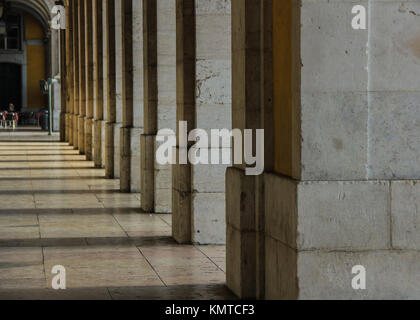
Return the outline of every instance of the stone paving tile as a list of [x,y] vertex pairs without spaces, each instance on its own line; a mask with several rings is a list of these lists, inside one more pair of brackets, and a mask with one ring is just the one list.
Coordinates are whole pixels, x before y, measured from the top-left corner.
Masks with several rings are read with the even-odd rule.
[[56,290],[45,288],[47,289],[31,289],[30,287],[26,287],[19,290],[13,289],[10,290],[0,289],[0,300],[111,300],[111,297],[107,288],[86,288],[78,289]]
[[111,215],[101,214],[84,215],[78,214],[50,214],[46,215],[40,214],[39,216],[41,237],[44,238],[50,238],[65,237],[69,238],[80,237],[90,238],[101,237],[123,237],[127,235],[125,233]]
[[145,214],[114,214],[115,218],[121,226],[127,233],[130,237],[137,237],[142,236],[146,237],[157,236],[170,236],[172,231],[169,225],[168,225],[162,220],[158,217],[153,215]]
[[1,191],[0,193],[0,198],[1,208],[2,210],[7,209],[22,209],[35,208],[35,203],[34,198],[32,194],[1,194]]
[[0,248],[0,289],[22,288],[31,287],[45,287],[45,280],[42,250],[41,248]]
[[215,284],[217,285],[186,285],[162,287],[163,286],[139,287],[130,287],[108,288],[113,300],[236,300],[236,297],[229,291],[225,285]]
[[[68,144],[53,141],[58,135],[50,137],[44,133],[26,133],[18,130],[14,133],[0,132],[0,200],[3,205],[0,209],[0,299],[40,299],[45,300],[102,299],[230,299],[234,296],[224,287],[225,275],[224,248],[214,246],[178,246],[171,237],[171,215],[158,214],[154,215],[143,214],[140,209],[140,194],[119,194],[119,180],[104,179],[104,169],[94,169],[94,163],[88,161]],[[54,265],[62,265],[66,267],[68,290],[60,291],[50,290],[52,277],[51,270]],[[4,138],[19,142],[3,142]]]
[[[69,248],[45,248],[44,253],[46,270],[50,270],[55,265],[59,264],[66,267],[67,283],[69,288],[87,287],[134,286],[162,285],[161,281],[149,264],[140,253],[136,247],[119,246],[107,247],[93,246],[95,247]],[[53,277],[47,273],[48,284]]]

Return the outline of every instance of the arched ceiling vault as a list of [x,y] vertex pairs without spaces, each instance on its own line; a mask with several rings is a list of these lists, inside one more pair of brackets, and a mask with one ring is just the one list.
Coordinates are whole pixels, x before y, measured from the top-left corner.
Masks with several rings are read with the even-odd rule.
[[49,28],[49,23],[51,19],[51,10],[54,5],[55,1],[53,0],[6,0],[7,3],[13,8],[19,9],[23,11],[33,14],[42,24],[46,30],[50,29]]

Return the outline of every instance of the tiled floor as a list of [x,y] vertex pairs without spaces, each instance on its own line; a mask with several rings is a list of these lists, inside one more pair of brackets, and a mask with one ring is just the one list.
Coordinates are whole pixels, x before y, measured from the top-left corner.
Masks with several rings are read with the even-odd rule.
[[[234,298],[225,287],[225,248],[221,246],[178,246],[171,238],[171,215],[150,215],[139,212],[140,194],[119,194],[119,180],[105,180],[103,169],[95,169],[93,163],[87,161],[67,144],[57,142],[57,134],[52,137],[38,131],[19,130],[15,132],[0,131],[0,299],[229,299]],[[51,269],[59,264],[66,268],[67,290],[56,291],[51,289],[52,277]]]

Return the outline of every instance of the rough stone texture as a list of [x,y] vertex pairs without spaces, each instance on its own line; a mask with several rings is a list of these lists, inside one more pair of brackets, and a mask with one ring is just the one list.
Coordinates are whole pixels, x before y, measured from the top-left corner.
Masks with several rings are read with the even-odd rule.
[[418,179],[420,176],[420,169],[418,165],[418,160],[420,157],[420,146],[418,137],[420,133],[420,114],[418,111],[420,99],[420,92],[374,92],[370,94],[370,127],[369,176],[370,179]]
[[286,300],[298,299],[298,286],[297,271],[296,267],[297,263],[297,251],[282,242],[275,239],[269,236],[268,235],[265,239],[265,288],[264,298],[270,300],[275,300],[279,299]]
[[420,181],[392,181],[391,186],[392,194],[391,192],[392,222],[392,246],[396,249],[405,249],[420,250],[420,235],[419,231],[420,227]]
[[78,147],[82,155],[83,154],[85,153],[85,127],[86,117],[84,116],[79,115],[78,124]]
[[141,164],[141,157],[140,138],[144,130],[140,128],[131,128],[130,131],[130,192],[140,193],[141,189],[141,172],[140,168]]
[[[301,54],[302,58],[301,81],[301,131],[302,139],[301,180],[356,180],[366,178],[367,147],[368,102],[366,90],[368,86],[368,74],[367,70],[368,56],[367,52],[368,32],[364,31],[356,31],[351,28],[353,1],[303,1],[301,9]],[[366,5],[367,1],[361,1],[356,4]]]
[[116,91],[115,95],[116,101],[116,123],[114,126],[114,178],[120,178],[120,163],[121,155],[120,157],[121,140],[120,133],[122,125],[123,117],[123,110],[122,112],[123,104],[123,75],[122,71],[123,69],[122,64],[123,62],[122,57],[123,53],[122,36],[122,18],[121,14],[122,6],[122,0],[115,0],[115,53],[116,51],[115,59],[115,63],[116,71],[115,75]]
[[[141,161],[141,189],[142,193],[141,198],[141,207],[143,211],[148,212],[159,212],[155,208],[155,194],[154,196],[155,188],[155,173],[154,169],[155,153],[154,147],[156,138],[155,135],[146,135],[142,134],[141,137],[141,149],[140,153]],[[150,186],[153,186],[153,190],[150,190]],[[165,205],[170,206],[170,202]]]
[[86,119],[85,122],[85,150],[86,158],[89,162],[93,160],[93,139],[94,127],[94,123],[92,119]]
[[113,125],[114,143],[113,149],[114,167],[114,178],[119,179],[120,177],[120,166],[121,154],[120,156],[121,150],[121,132],[122,124],[120,123],[116,123]]
[[131,128],[120,127],[120,160],[119,158],[120,171],[119,178],[120,176],[120,191],[124,193],[130,193],[130,187],[131,165],[130,163],[131,159],[131,152],[130,148],[131,140]]
[[[196,96],[195,100],[196,126],[201,129],[207,129],[210,137],[210,129],[232,129],[232,114],[231,105],[232,97],[231,90],[232,86],[231,81],[232,68],[231,55],[231,0],[214,1],[206,0],[196,0],[196,58],[195,76]],[[192,167],[192,221],[193,225],[192,236],[193,242],[204,244],[220,244],[225,243],[226,235],[225,206],[225,191],[224,180],[227,166],[221,165],[198,165]]]
[[[298,287],[299,299],[402,299],[419,297],[420,274],[417,270],[418,249],[420,248],[420,238],[417,231],[420,224],[420,217],[417,208],[420,204],[418,194],[420,194],[418,181],[367,181],[349,182],[329,181],[301,182],[271,174],[265,174],[266,194],[265,193],[266,223],[265,231],[266,237],[266,298],[271,299],[293,298]],[[363,265],[367,270],[367,279],[368,291],[356,291],[351,288],[352,268],[356,265]],[[292,284],[291,279],[296,279]]]
[[[339,252],[309,251],[298,253],[299,299],[378,299],[382,300],[405,299],[418,299],[420,295],[420,253],[416,251],[379,251],[357,252]],[[366,269],[366,290],[353,290],[352,285],[352,268],[357,265],[363,265]]]
[[[177,128],[176,121],[176,14],[175,7],[176,1],[170,0],[157,0],[157,57],[158,61],[157,70],[158,88],[157,129],[172,129],[175,133]],[[163,166],[155,163],[154,175],[155,183],[154,202],[155,212],[168,213],[172,212],[172,167],[168,165]],[[155,151],[158,149],[157,141],[154,145]]]
[[93,152],[95,167],[100,168],[104,167],[105,165],[104,153],[105,143],[105,121],[101,120],[96,120],[94,123],[94,139]]
[[106,125],[105,140],[105,174],[107,178],[114,178],[115,169],[114,168],[114,150],[115,148],[114,143],[114,131],[115,131],[113,123],[107,123]]
[[[390,219],[389,182],[317,182],[299,183],[297,190],[298,206],[297,210],[298,214],[297,245],[298,250],[323,249],[338,250],[342,249],[369,250],[388,249],[390,245]],[[269,231],[273,224],[267,215],[267,227]]]
[[255,212],[255,177],[246,176],[243,170],[236,168],[228,168],[226,176],[226,210],[227,236],[226,240],[227,260],[226,270],[228,287],[238,296],[245,299],[255,297],[256,283],[256,262],[255,255],[256,245]]
[[226,234],[225,203],[225,193],[208,193],[192,192],[192,210],[194,214],[193,225],[192,227],[194,231],[192,235],[192,242],[199,244],[225,244],[226,240]]

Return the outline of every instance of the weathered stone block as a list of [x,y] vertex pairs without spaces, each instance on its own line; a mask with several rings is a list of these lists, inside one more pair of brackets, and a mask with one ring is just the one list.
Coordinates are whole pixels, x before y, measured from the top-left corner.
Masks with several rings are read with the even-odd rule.
[[369,179],[420,179],[420,168],[417,161],[420,157],[420,142],[419,138],[420,132],[420,115],[419,110],[420,96],[420,92],[372,92],[370,95],[370,115],[369,120],[370,124],[369,145]]
[[192,229],[192,242],[200,244],[225,244],[226,240],[225,200],[225,193],[200,193],[194,192],[192,195],[192,218],[193,224]]
[[[305,251],[298,254],[298,271],[297,276],[299,283],[299,299],[340,299],[344,300],[351,299],[379,299],[383,300],[410,299],[418,299],[420,295],[420,253],[416,251],[391,251],[346,252]],[[353,290],[352,285],[352,280],[355,276],[352,272],[352,267],[360,264],[366,268],[366,290]]]
[[116,123],[113,125],[114,135],[114,178],[119,180],[120,176],[120,160],[121,136],[121,132],[122,124],[120,123]]
[[240,231],[229,224],[227,224],[226,255],[226,278],[227,286],[239,297],[243,299],[251,299],[255,297],[256,283],[256,266],[255,262],[256,236],[255,232],[248,232]]
[[[353,18],[352,8],[357,4],[353,1],[303,1],[300,9],[301,13],[301,51],[302,63],[301,84],[302,92],[365,92],[368,84],[368,73],[366,67],[368,61],[367,46],[369,33],[363,30],[358,32],[352,29],[351,22]],[[356,2],[360,5],[364,5],[366,9],[368,4],[365,0]]]
[[368,93],[359,93],[345,92],[343,93],[303,93],[301,99],[302,108],[301,113],[302,122],[301,127],[302,136],[301,157],[301,180],[357,180],[366,178],[366,169],[368,146]]
[[420,250],[420,210],[420,181],[393,181],[391,184],[392,196],[391,194],[392,218],[392,244],[394,249],[405,249]]
[[420,85],[418,79],[418,75],[420,72],[420,51],[419,47],[420,35],[419,37],[420,27],[418,21],[418,14],[420,11],[420,3],[414,0],[404,1],[393,1],[371,1],[370,10],[370,20],[369,27],[371,36],[369,49],[370,53],[370,61],[369,68],[371,75],[370,88],[373,92],[382,91],[399,91],[407,93],[420,90]]

